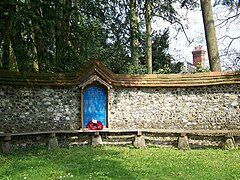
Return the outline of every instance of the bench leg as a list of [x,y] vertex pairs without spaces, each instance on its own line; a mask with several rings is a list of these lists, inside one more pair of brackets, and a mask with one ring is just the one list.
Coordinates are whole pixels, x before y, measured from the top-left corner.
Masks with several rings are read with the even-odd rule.
[[6,153],[10,153],[12,151],[11,144],[11,136],[6,136],[1,140],[0,145],[0,152]]
[[102,146],[103,142],[102,141],[101,135],[97,134],[93,135],[92,134],[91,145],[91,146],[95,147],[100,146]]
[[47,145],[48,149],[50,149],[58,147],[58,141],[57,137],[55,133],[52,133],[49,138]]
[[144,136],[142,136],[141,132],[139,135],[139,132],[136,136],[135,134],[135,138],[133,144],[133,145],[138,148],[145,147],[146,147],[145,139]]
[[188,140],[187,134],[183,133],[181,133],[178,139],[178,149],[185,150],[190,148]]

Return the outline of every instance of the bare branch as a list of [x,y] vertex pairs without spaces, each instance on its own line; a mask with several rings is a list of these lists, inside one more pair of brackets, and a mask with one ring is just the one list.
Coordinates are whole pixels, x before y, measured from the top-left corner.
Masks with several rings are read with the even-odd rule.
[[170,20],[164,16],[158,15],[156,16],[159,17],[163,19],[163,20],[168,22],[173,25],[173,24],[177,24],[181,27],[179,29],[178,27],[177,34],[175,37],[178,35],[181,30],[184,34],[189,44],[190,44],[194,41],[189,39],[191,38],[189,38],[185,29],[186,29],[182,23],[180,19],[176,18],[175,21]]
[[227,47],[225,49],[224,47],[225,54],[228,54],[229,52],[229,50],[234,40],[239,39],[240,39],[240,36],[235,37],[231,37],[227,35],[225,35],[220,38],[218,39],[221,40],[225,41],[226,39],[230,39],[230,42],[229,42]]
[[[238,13],[232,16],[230,16],[224,19],[216,19],[222,22],[220,22],[220,23],[216,25],[216,27],[221,26],[225,26],[225,25],[234,21],[239,18],[240,14],[240,13]],[[231,21],[231,22],[228,21],[232,20]]]

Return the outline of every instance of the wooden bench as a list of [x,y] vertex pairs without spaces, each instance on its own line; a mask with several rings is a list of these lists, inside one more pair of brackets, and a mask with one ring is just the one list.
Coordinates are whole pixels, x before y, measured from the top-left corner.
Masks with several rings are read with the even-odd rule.
[[102,141],[102,135],[107,134],[109,135],[115,133],[122,134],[126,133],[133,137],[133,145],[137,147],[146,147],[145,141],[146,137],[146,133],[157,134],[174,134],[178,136],[178,140],[177,144],[179,149],[190,149],[188,137],[193,136],[202,136],[206,137],[210,136],[217,137],[215,136],[224,137],[225,141],[223,143],[225,148],[231,149],[237,147],[235,139],[236,137],[240,137],[240,130],[182,130],[160,129],[129,129],[131,130],[123,129],[113,129],[93,130],[89,130],[83,129],[81,130],[68,130],[48,131],[34,132],[12,133],[6,133],[0,132],[0,144],[1,142],[0,152],[11,152],[12,148],[11,147],[11,142],[14,137],[42,136],[45,136],[47,140],[46,145],[49,149],[59,146],[58,138],[59,134],[73,136],[75,135],[80,136],[85,134],[91,137],[91,145],[94,146],[105,144],[110,144],[106,142],[104,144]]

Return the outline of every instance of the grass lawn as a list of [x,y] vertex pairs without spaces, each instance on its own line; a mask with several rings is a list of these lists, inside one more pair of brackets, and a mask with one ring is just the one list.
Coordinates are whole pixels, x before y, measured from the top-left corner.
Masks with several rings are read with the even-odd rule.
[[240,151],[238,150],[203,149],[182,151],[172,148],[150,148],[136,149],[128,147],[109,147],[106,146],[101,148],[82,147],[66,148],[60,148],[49,150],[42,148],[19,150],[11,154],[0,154],[0,179],[5,180],[14,179],[12,180],[29,179],[36,180],[41,179],[45,180],[50,179],[142,179],[201,179],[240,179]]

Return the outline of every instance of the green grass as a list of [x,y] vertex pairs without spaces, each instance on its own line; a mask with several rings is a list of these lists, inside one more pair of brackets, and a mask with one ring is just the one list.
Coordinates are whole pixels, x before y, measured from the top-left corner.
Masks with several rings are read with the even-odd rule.
[[0,179],[3,180],[14,179],[12,180],[29,179],[36,180],[41,179],[45,180],[50,179],[142,179],[157,179],[212,179],[240,179],[240,150],[225,150],[215,149],[199,150],[201,149],[184,151],[171,148],[150,148],[136,149],[128,147],[104,147],[100,148],[80,147],[76,147],[74,148],[62,148],[47,150],[42,148],[25,150],[18,150],[11,154],[0,154]]

